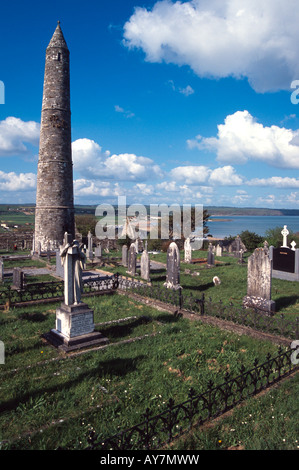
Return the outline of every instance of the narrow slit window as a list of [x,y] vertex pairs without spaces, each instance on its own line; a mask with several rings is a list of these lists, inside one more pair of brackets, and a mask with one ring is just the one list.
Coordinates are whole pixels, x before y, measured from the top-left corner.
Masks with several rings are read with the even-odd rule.
[[61,59],[61,54],[59,51],[57,59],[59,62]]

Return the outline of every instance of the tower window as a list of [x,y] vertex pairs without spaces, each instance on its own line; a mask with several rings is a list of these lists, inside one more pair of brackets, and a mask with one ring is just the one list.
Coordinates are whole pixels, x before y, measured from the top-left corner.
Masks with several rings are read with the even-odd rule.
[[61,54],[59,51],[57,59],[59,62],[61,59]]

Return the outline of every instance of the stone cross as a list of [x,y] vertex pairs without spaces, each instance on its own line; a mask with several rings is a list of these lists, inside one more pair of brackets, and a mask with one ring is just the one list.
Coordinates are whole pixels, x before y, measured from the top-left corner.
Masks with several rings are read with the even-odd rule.
[[81,295],[83,292],[83,287],[82,272],[84,268],[86,258],[81,246],[79,246],[79,242],[75,240],[71,240],[71,235],[65,233],[64,242],[64,246],[61,247],[60,252],[62,263],[64,267],[64,301],[65,305],[78,305],[81,301]]
[[282,247],[288,247],[287,242],[287,236],[289,235],[289,231],[287,229],[287,225],[284,225],[284,229],[281,232],[281,233],[283,236],[283,243]]
[[296,248],[296,242],[294,241],[291,242],[291,247],[293,248],[291,248],[294,252],[296,250],[295,246]]

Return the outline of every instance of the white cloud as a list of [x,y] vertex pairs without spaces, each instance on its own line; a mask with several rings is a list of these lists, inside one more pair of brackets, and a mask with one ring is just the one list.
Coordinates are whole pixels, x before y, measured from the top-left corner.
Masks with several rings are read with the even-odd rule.
[[168,80],[167,84],[171,87],[173,91],[177,91],[182,94],[186,96],[189,96],[195,93],[194,89],[189,85],[183,88],[179,87],[179,88],[176,87],[173,80]]
[[120,113],[124,115],[125,117],[130,118],[134,117],[135,115],[134,113],[128,110],[126,110],[118,105],[115,105],[114,108],[117,113]]
[[299,65],[298,61],[299,49],[298,5],[296,0],[219,0],[196,0],[171,2],[167,0],[156,2],[151,12],[138,6],[131,17],[124,25],[124,44],[130,48],[139,48],[144,51],[147,61],[171,63],[190,66],[195,73],[201,77],[215,77],[219,78],[231,76],[238,78],[247,77],[252,87],[259,92],[281,89],[289,89],[291,81],[299,78]]
[[123,194],[122,190],[117,183],[113,184],[107,182],[93,181],[83,178],[81,179],[74,180],[74,191],[75,197],[87,197],[91,196],[110,197],[119,196]]
[[146,157],[126,153],[115,155],[117,154],[110,155],[109,151],[103,152],[99,144],[92,140],[84,138],[76,140],[72,145],[72,151],[74,166],[74,170],[78,172],[85,178],[94,180],[99,179],[103,180],[114,179],[124,181],[143,181],[161,176],[162,172],[159,166],[155,164],[152,160]]
[[255,178],[248,181],[245,183],[249,186],[273,187],[278,188],[299,188],[299,179],[288,177],[282,177],[272,176],[274,177],[264,178]]
[[17,174],[13,172],[6,173],[0,170],[0,191],[10,192],[17,191],[31,191],[36,189],[36,174],[30,173],[23,173]]
[[183,181],[187,184],[192,185],[199,185],[206,184],[216,186],[221,185],[232,186],[239,185],[243,183],[243,178],[236,174],[235,170],[232,166],[228,165],[229,166],[220,167],[212,170],[205,166],[193,166],[177,167],[170,171],[170,176],[176,181]]
[[277,167],[292,168],[299,169],[299,148],[296,144],[296,138],[299,139],[299,130],[295,131],[274,125],[267,127],[257,122],[246,109],[227,116],[223,124],[218,125],[218,133],[217,137],[204,138],[199,135],[194,139],[188,140],[187,144],[190,149],[195,148],[216,151],[217,155],[217,160],[221,162],[244,164],[250,159],[262,161]]
[[26,154],[28,151],[26,144],[30,144],[34,146],[39,146],[40,128],[40,124],[36,122],[32,121],[25,122],[18,118],[14,117],[8,117],[4,120],[0,121],[0,156],[7,156],[19,154]]

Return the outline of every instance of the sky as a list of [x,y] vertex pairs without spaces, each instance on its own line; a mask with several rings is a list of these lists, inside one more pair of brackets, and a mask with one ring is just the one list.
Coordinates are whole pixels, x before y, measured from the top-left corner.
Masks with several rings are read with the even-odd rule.
[[119,196],[126,197],[127,203],[158,204],[202,204],[208,206],[299,208],[299,12],[296,0],[191,0],[187,1],[113,0],[62,0],[56,1],[17,0],[1,4],[0,57],[0,203],[35,203],[41,109],[46,48],[59,21],[70,52],[72,132],[72,152],[74,168],[74,192],[76,204],[117,204]]

